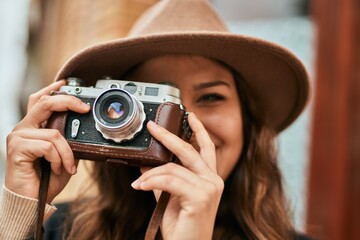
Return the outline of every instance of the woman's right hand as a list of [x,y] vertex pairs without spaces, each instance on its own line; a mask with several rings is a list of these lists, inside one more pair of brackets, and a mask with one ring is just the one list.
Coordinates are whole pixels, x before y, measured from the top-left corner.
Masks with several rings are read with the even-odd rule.
[[50,93],[59,89],[66,82],[63,80],[52,84],[31,95],[28,103],[27,114],[23,119],[13,130],[7,137],[7,159],[5,181],[5,186],[10,190],[20,195],[32,198],[37,198],[40,184],[39,175],[39,165],[37,159],[43,157],[50,162],[51,172],[47,200],[48,204],[62,191],[72,175],[76,173],[77,160],[75,160],[71,149],[64,137],[55,129],[46,129],[42,128],[53,112],[60,112],[69,110],[80,113],[85,113],[89,111],[90,107],[79,99],[73,96],[65,95],[60,95],[50,96]]

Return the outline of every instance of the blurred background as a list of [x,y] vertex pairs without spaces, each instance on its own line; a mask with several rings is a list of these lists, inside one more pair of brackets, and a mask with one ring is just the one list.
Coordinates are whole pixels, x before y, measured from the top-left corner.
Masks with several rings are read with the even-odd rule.
[[[3,184],[4,177],[6,136],[25,113],[27,99],[29,94],[52,82],[59,67],[72,55],[81,49],[95,43],[125,36],[130,27],[140,14],[158,0],[93,0],[90,5],[87,0],[0,0],[0,95],[2,99],[0,103],[0,184]],[[316,89],[314,79],[319,80],[323,76],[315,71],[315,66],[320,70],[319,58],[316,54],[320,49],[317,36],[319,25],[326,29],[339,30],[341,34],[336,36],[348,36],[349,41],[355,46],[354,39],[359,39],[359,25],[348,25],[356,14],[360,14],[358,4],[355,10],[350,9],[356,1],[346,0],[346,7],[332,8],[323,0],[317,0],[317,5],[307,0],[225,0],[210,0],[226,22],[232,32],[250,35],[275,42],[288,48],[300,58],[308,69],[314,94]],[[280,134],[278,138],[280,157],[280,165],[284,177],[287,195],[293,211],[295,226],[302,231],[311,231],[312,218],[309,218],[309,208],[313,211],[319,202],[308,196],[311,192],[312,196],[337,194],[342,191],[334,192],[318,191],[328,184],[325,179],[321,184],[309,184],[310,173],[319,173],[323,163],[310,170],[310,159],[320,156],[313,153],[314,146],[309,143],[314,142],[312,130],[316,126],[316,119],[313,115],[314,98],[313,96],[303,114],[293,125]],[[74,198],[86,176],[86,170],[79,169],[79,173],[72,183],[56,201],[63,201]],[[334,20],[341,19],[340,25],[334,25],[334,29],[320,20],[325,18],[327,9],[334,14],[329,18]],[[355,238],[338,238],[346,228],[339,227],[341,231],[330,233],[331,239],[357,239]],[[343,24],[357,29],[357,36],[340,29]],[[320,232],[332,229],[331,223],[324,220],[324,228]],[[320,213],[319,226],[322,220],[327,218],[326,209]],[[317,21],[315,21],[310,9],[317,9]],[[333,46],[346,44],[346,40],[333,42]],[[350,50],[346,48],[343,57],[345,59]],[[344,204],[343,197],[337,203]],[[332,115],[327,115],[327,120],[332,119]],[[323,138],[328,139],[327,134],[322,134]],[[340,1],[332,0],[337,3],[340,7]],[[340,213],[346,212],[342,207]],[[323,47],[331,47],[325,43]],[[325,143],[321,148],[327,148]],[[339,79],[341,74],[335,75]],[[349,160],[350,164],[356,160]],[[338,87],[333,84],[334,90]],[[335,216],[346,217],[340,214]]]

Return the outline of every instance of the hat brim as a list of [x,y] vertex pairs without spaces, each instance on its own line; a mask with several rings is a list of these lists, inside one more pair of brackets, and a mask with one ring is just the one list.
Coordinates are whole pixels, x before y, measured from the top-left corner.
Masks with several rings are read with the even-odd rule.
[[55,81],[69,77],[77,77],[85,80],[86,85],[94,85],[97,80],[109,75],[116,79],[121,76],[132,67],[139,63],[157,56],[169,54],[193,54],[219,60],[229,65],[241,74],[247,82],[257,106],[266,118],[265,121],[279,133],[295,120],[305,107],[309,93],[308,75],[302,63],[288,50],[276,44],[256,38],[236,34],[213,32],[186,32],[180,34],[176,33],[124,38],[94,45],[78,53],[70,59],[58,72]]

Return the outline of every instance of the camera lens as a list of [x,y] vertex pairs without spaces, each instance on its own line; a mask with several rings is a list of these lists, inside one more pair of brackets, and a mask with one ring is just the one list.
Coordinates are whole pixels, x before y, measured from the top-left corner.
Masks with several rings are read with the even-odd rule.
[[110,119],[120,119],[123,115],[125,111],[125,108],[123,104],[119,102],[112,102],[108,107],[106,113],[107,117]]
[[97,101],[97,105],[95,105],[96,112],[99,117],[99,121],[105,125],[109,126],[121,124],[127,118],[129,113],[133,111],[132,99],[119,91],[112,91],[106,94],[105,94]]
[[105,139],[110,139],[119,142],[132,139],[142,128],[143,123],[145,119],[145,116],[143,104],[132,95],[126,91],[121,89],[109,89],[100,94],[95,101],[93,111],[97,131],[98,129]]
[[94,107],[94,111],[95,119],[103,126],[109,128],[114,128],[119,127],[125,125],[131,119],[134,112],[134,106],[136,107],[137,105],[129,94],[122,90],[118,89],[111,89],[113,90],[106,91],[99,95],[95,102]]

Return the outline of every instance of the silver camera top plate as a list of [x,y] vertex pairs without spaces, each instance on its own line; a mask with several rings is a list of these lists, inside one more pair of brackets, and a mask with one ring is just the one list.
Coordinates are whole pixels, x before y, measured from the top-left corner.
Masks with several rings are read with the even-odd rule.
[[95,87],[71,86],[67,85],[60,88],[59,90],[67,93],[71,95],[87,97],[92,97],[96,98],[98,96],[104,91],[112,88],[116,88],[125,90],[137,98],[140,102],[155,103],[172,102],[177,104],[181,104],[180,95],[180,90],[177,88],[169,85],[150,83],[121,80],[105,79],[106,80],[100,79],[102,80],[98,80]]

